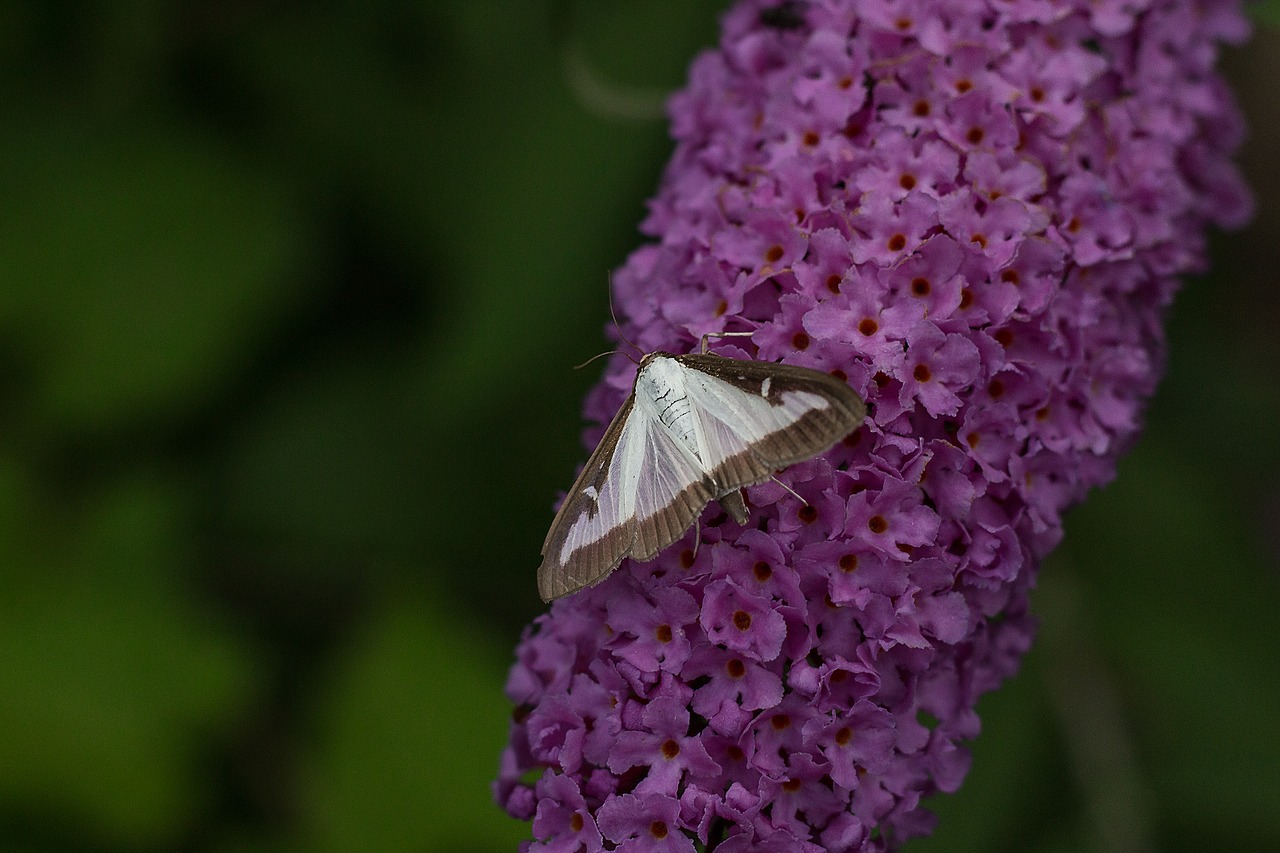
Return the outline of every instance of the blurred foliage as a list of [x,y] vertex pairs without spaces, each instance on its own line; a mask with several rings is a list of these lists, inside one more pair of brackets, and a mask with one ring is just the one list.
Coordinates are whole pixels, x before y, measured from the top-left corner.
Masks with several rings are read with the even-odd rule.
[[1248,7],[1252,16],[1257,20],[1274,27],[1280,26],[1280,0],[1255,0]]
[[[528,830],[494,808],[488,791],[510,712],[500,687],[520,627],[540,610],[532,578],[552,502],[580,459],[581,397],[599,371],[568,368],[606,346],[606,275],[640,239],[635,229],[669,148],[660,105],[698,49],[713,42],[720,2],[329,2],[318,4],[0,2],[0,92],[8,108],[0,143],[0,607],[0,848],[7,850],[512,850]],[[1173,314],[1170,379],[1151,410],[1150,429],[1114,484],[1073,515],[1063,550],[1045,569],[1038,603],[1045,629],[1021,676],[987,700],[971,778],[958,795],[938,799],[939,831],[909,850],[1117,850],[1280,847],[1280,743],[1271,735],[1280,709],[1280,648],[1268,618],[1277,596],[1280,513],[1274,429],[1280,409],[1275,290],[1255,270],[1275,269],[1280,224],[1266,206],[1250,231],[1220,239],[1214,276],[1191,283]],[[1244,156],[1262,198],[1275,198],[1277,117],[1263,89],[1241,89],[1256,137]],[[1230,58],[1236,80],[1276,79],[1276,38],[1266,34]]]

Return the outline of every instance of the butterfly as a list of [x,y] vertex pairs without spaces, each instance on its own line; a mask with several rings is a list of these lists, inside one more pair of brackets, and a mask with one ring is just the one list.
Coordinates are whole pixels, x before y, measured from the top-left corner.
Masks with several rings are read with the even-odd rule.
[[740,524],[749,516],[740,489],[772,478],[774,471],[821,454],[860,425],[867,414],[863,400],[845,382],[818,370],[766,361],[735,359],[705,352],[681,355],[653,351],[641,359],[631,393],[615,416],[557,512],[543,544],[537,584],[543,600],[548,602],[597,583],[614,571],[625,557],[646,562],[683,536],[714,499]]

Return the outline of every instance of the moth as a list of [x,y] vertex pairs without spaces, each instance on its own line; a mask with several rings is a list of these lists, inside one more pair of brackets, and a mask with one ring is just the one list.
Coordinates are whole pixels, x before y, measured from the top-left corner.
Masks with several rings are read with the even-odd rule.
[[740,489],[772,478],[774,471],[816,456],[857,428],[865,418],[865,402],[844,382],[818,370],[764,361],[733,359],[706,352],[702,352],[682,355],[650,352],[640,362],[632,390],[565,498],[543,543],[537,586],[543,600],[548,602],[597,583],[613,572],[625,557],[646,562],[683,536],[713,499],[741,525],[749,517]]

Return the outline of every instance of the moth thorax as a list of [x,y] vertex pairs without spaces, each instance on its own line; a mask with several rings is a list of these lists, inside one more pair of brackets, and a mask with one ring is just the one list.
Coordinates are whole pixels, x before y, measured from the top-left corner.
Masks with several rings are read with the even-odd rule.
[[685,369],[673,359],[668,357],[658,357],[648,360],[643,366],[636,380],[636,392],[637,404],[648,408],[654,416],[697,457],[698,449],[691,404],[687,392]]

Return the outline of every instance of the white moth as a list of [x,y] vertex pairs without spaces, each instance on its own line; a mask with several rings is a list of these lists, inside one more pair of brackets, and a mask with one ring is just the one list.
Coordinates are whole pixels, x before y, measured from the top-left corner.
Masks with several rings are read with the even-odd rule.
[[775,470],[817,456],[859,426],[865,417],[865,403],[847,384],[826,373],[796,366],[760,361],[731,359],[709,353],[678,355],[656,352],[642,358],[632,390],[560,507],[544,542],[538,576],[539,593],[547,602],[602,581],[627,557],[646,562],[682,536],[713,499],[740,523],[746,523],[747,511],[739,489],[769,479]]

